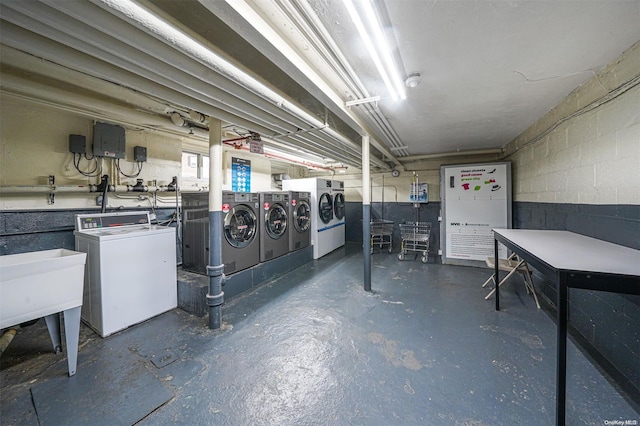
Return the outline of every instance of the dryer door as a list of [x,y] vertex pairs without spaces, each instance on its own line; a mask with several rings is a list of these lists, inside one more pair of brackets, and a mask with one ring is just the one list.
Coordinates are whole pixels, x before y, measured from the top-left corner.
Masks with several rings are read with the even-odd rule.
[[265,228],[269,237],[276,240],[284,236],[287,226],[288,220],[285,208],[280,204],[277,203],[270,206],[268,210],[265,214]]
[[333,207],[332,198],[329,193],[324,193],[319,197],[318,208],[319,216],[321,221],[325,224],[330,223],[333,218]]
[[256,237],[258,224],[256,216],[252,208],[246,205],[241,204],[231,208],[224,218],[224,234],[227,241],[233,248],[243,248],[249,246]]
[[337,219],[340,220],[344,219],[345,215],[345,207],[344,194],[340,192],[335,194],[334,199],[334,213]]
[[294,208],[293,213],[293,220],[294,226],[298,233],[303,233],[309,230],[311,223],[310,219],[311,219],[310,215],[311,211],[310,206],[306,201],[299,201],[298,205]]

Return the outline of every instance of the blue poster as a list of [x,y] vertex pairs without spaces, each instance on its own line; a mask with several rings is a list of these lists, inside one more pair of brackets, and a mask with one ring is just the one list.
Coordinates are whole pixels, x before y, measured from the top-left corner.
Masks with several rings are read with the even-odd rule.
[[232,191],[237,192],[250,192],[251,186],[251,161],[244,159],[232,157]]
[[428,203],[428,183],[411,183],[410,190],[410,202]]

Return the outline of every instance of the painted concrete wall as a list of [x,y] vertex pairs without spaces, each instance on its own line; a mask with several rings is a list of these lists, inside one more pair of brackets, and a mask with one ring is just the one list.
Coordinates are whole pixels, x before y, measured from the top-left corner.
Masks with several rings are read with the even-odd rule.
[[[576,90],[506,147],[507,159],[512,161],[514,189],[514,226],[518,228],[568,230],[640,250],[640,42]],[[576,330],[582,347],[637,401],[640,394],[640,365],[637,361],[640,357],[640,296],[635,296],[571,289],[569,296],[569,325]],[[557,298],[555,284],[536,272],[535,285],[553,307]]]
[[[0,108],[0,210],[20,210],[77,209],[96,208],[96,194],[80,189],[81,193],[57,192],[53,205],[49,201],[49,193],[46,189],[49,174],[55,176],[55,186],[86,186],[100,183],[99,175],[108,174],[112,185],[134,185],[137,180],[119,174],[112,159],[106,158],[101,161],[102,169],[98,169],[95,177],[87,177],[78,172],[74,165],[74,155],[69,152],[69,134],[85,135],[90,149],[93,136],[93,120],[71,113],[7,96],[3,96]],[[166,185],[172,181],[173,176],[178,176],[181,190],[196,190],[208,187],[208,179],[181,179],[181,158],[183,149],[207,155],[207,141],[143,130],[125,129],[126,157],[120,160],[120,168],[125,174],[134,175],[137,170],[133,158],[133,150],[136,145],[147,148],[147,159],[139,176],[149,186],[155,181],[158,185]],[[251,160],[252,170],[252,192],[277,189],[271,177],[272,171],[271,162],[263,156],[225,147],[224,164],[225,169],[223,189],[231,191],[231,157],[237,157]],[[150,208],[150,197],[136,193],[109,194],[108,208]],[[175,195],[171,193],[157,193],[157,208],[175,206]],[[1,188],[17,186],[41,186],[39,192],[9,193]],[[93,170],[96,163],[82,158],[78,167],[85,172]],[[292,166],[289,171],[297,176],[305,173]]]
[[[640,43],[637,44],[571,94],[562,102],[506,146],[507,159],[513,161],[514,201],[589,204],[640,204],[640,87],[637,80],[640,76]],[[613,98],[610,93],[635,78],[635,86]]]

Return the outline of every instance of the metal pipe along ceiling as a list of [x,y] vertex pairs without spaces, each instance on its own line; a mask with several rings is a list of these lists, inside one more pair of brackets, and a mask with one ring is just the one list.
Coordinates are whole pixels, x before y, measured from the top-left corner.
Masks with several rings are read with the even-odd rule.
[[[283,0],[280,4],[290,18],[300,26],[306,37],[312,39],[316,49],[320,52],[325,60],[348,88],[354,93],[357,99],[370,97],[369,93],[327,30],[315,17],[315,12],[306,1],[293,2],[289,0]],[[399,137],[384,115],[379,109],[368,104],[363,104],[362,106],[375,125],[385,137],[392,148],[399,148],[403,145]],[[397,166],[401,166],[397,159],[384,147],[380,147],[376,140],[371,138],[371,143],[391,158]],[[398,149],[398,154],[405,155],[409,154],[406,148]]]
[[[146,93],[267,135],[273,132],[278,134],[295,132],[299,128],[317,128],[324,124],[272,92],[181,33],[162,22],[138,19],[131,26],[111,13],[123,14],[130,21],[137,16],[129,8],[139,6],[120,2],[99,3],[100,8],[85,2],[47,2],[48,7],[40,4],[35,9],[30,1],[2,4],[2,19],[15,25],[3,25],[3,43],[25,51],[36,50],[37,54],[52,61]],[[344,162],[358,167],[361,162],[359,146],[331,129],[323,129],[321,135],[307,134],[304,138],[294,135],[286,138],[297,146],[322,155],[328,150],[345,156]],[[384,162],[376,158],[371,161],[378,167],[389,168]],[[35,44],[34,35],[41,34],[39,42]],[[36,34],[29,34],[20,28],[24,28]],[[106,6],[118,7],[114,11]],[[136,13],[149,13],[140,9]],[[158,29],[152,25],[165,26]]]

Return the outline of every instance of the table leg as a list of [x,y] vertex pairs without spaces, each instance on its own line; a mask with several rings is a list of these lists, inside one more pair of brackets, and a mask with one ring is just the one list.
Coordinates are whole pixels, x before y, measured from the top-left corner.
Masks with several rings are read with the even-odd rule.
[[73,376],[76,372],[79,337],[80,322],[81,314],[81,306],[80,306],[63,311],[64,315],[65,333],[67,353],[69,376]]
[[565,425],[566,405],[566,366],[567,344],[567,313],[568,291],[566,278],[562,272],[559,277],[557,301],[557,350],[556,405],[556,425]]
[[60,313],[54,313],[56,314],[51,314],[44,317],[53,346],[55,352],[58,353],[62,352],[61,340],[60,325]]
[[495,288],[495,307],[496,311],[499,311],[499,287],[498,283],[500,282],[499,271],[499,260],[498,256],[499,250],[499,244],[498,240],[494,238],[494,266]]

